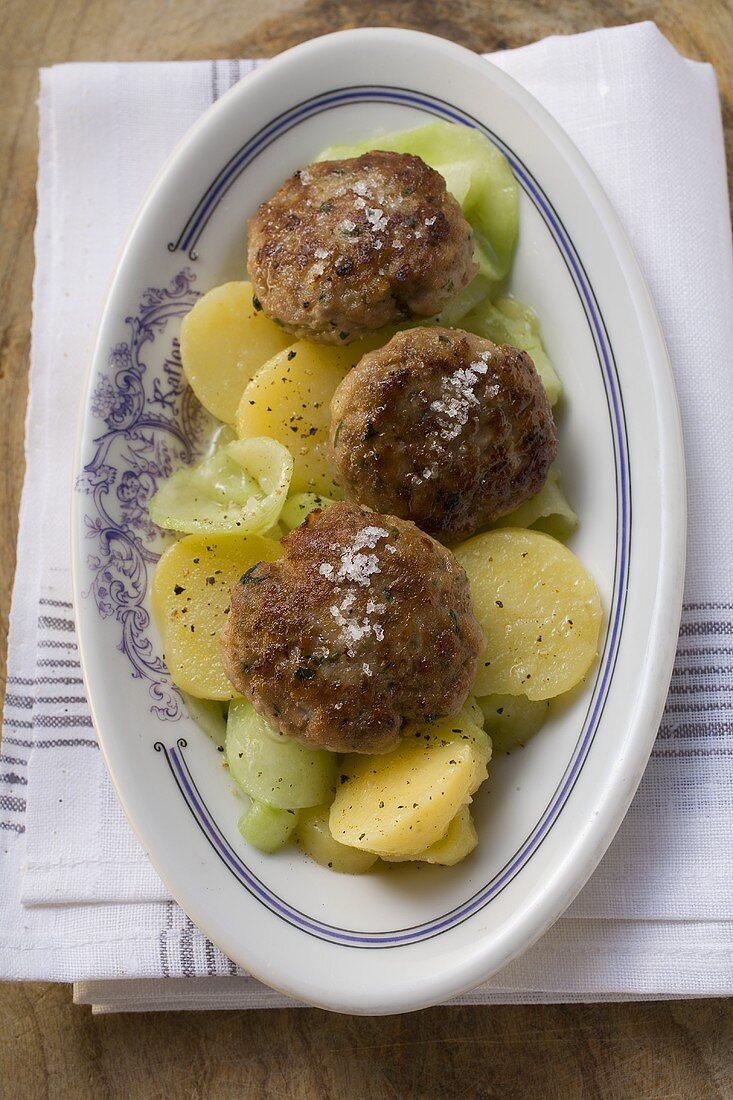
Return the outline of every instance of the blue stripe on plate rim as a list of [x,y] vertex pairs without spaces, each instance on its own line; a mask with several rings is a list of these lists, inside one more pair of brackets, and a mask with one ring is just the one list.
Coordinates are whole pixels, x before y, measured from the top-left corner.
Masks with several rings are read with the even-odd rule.
[[582,262],[554,206],[526,165],[507,144],[475,117],[438,98],[395,86],[359,86],[325,92],[282,113],[263,127],[238,150],[210,184],[185,225],[177,241],[168,244],[169,251],[186,251],[192,260],[198,259],[195,247],[215,209],[238,176],[269,145],[309,117],[353,102],[380,102],[417,107],[426,114],[476,128],[490,139],[507,157],[522,188],[538,210],[558,246],[582,304],[593,339],[605,387],[614,446],[617,505],[617,531],[612,604],[609,625],[588,709],[572,757],[549,803],[530,835],[492,880],[451,911],[418,925],[384,932],[347,930],[318,920],[295,908],[265,885],[245,864],[223,835],[201,795],[182,751],[188,746],[184,737],[169,747],[157,740],[154,749],[163,753],[175,781],[189,809],[217,856],[248,892],[280,918],[309,935],[348,947],[375,948],[397,947],[432,938],[464,922],[498,896],[540,846],[560,814],[576,782],[594,739],[607,697],[617,657],[625,611],[630,556],[631,500],[627,434],[622,394],[610,339],[595,295]]

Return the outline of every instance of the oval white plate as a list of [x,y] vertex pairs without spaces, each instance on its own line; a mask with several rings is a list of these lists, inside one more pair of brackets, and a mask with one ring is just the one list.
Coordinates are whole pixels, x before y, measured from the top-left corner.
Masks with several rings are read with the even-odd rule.
[[[586,881],[622,820],[651,750],[671,673],[681,605],[684,555],[684,483],[681,438],[670,370],[653,308],[627,241],[598,183],[569,140],[538,104],[503,73],[464,49],[419,33],[383,29],[342,32],[294,48],[233,87],[193,128],[156,181],[128,240],[104,313],[92,369],[80,444],[80,480],[73,513],[76,607],[86,681],[99,739],[124,809],[172,894],[201,929],[235,961],[268,984],[312,1004],[347,1012],[384,1013],[418,1008],[453,996],[492,975],[545,931]],[[288,174],[309,161],[325,146],[423,123],[437,117],[477,126],[505,151],[521,184],[521,237],[510,289],[537,309],[548,349],[565,383],[560,463],[567,492],[582,521],[572,546],[598,582],[608,617],[600,657],[585,688],[555,709],[549,725],[522,752],[496,761],[476,803],[479,848],[455,869],[409,866],[359,878],[332,874],[291,849],[268,858],[247,847],[235,827],[242,809],[213,746],[186,715],[164,669],[159,638],[149,618],[147,594],[159,541],[147,518],[145,502],[159,479],[194,455],[207,430],[196,403],[182,384],[176,338],[181,318],[199,293],[227,279],[244,277],[245,220]]]

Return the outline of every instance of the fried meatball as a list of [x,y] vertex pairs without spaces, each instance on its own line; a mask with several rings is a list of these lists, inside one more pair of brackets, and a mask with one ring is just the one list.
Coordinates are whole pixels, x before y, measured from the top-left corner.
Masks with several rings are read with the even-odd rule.
[[472,231],[455,199],[447,191],[443,177],[415,155],[376,151],[351,159],[312,164],[288,179],[248,222],[248,270],[258,300],[266,314],[290,331],[319,343],[346,344],[392,322],[415,316],[434,316],[475,274]]
[[338,387],[331,402],[330,458],[336,480],[350,499],[413,521],[422,529],[449,540],[468,536],[484,525],[512,511],[541,489],[556,453],[557,440],[554,419],[541,381],[529,354],[510,346],[500,346],[460,330],[426,326],[399,333],[383,348],[365,355]]
[[231,682],[277,729],[307,745],[347,752],[381,753],[396,747],[407,725],[457,713],[471,687],[484,638],[471,609],[467,577],[452,553],[410,523],[344,501],[309,515],[304,524],[282,540],[284,555],[278,561],[261,563],[246,573],[232,590],[231,609],[222,638],[222,663]]

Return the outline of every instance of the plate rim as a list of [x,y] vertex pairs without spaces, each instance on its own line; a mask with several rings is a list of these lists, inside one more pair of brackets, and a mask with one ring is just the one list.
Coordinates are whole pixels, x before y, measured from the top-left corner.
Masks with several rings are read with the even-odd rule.
[[[662,474],[662,487],[677,506],[665,512],[663,527],[672,529],[661,540],[660,578],[666,577],[667,601],[659,597],[666,584],[660,580],[648,628],[649,649],[655,654],[660,677],[648,676],[637,711],[636,732],[625,761],[627,781],[625,796],[620,798],[617,784],[605,801],[613,801],[613,814],[604,803],[603,827],[596,827],[591,851],[578,850],[573,866],[582,866],[582,872],[556,869],[548,888],[536,891],[532,900],[549,912],[537,923],[533,937],[511,935],[517,942],[489,972],[494,974],[543,935],[588,880],[624,818],[644,770],[655,739],[673,665],[682,606],[686,525],[684,462],[680,417],[672,372],[656,310],[626,234],[599,181],[566,133],[539,102],[511,77],[495,66],[491,66],[492,77],[531,119],[541,122],[560,158],[572,168],[588,193],[597,217],[602,219],[617,262],[629,282],[647,355],[655,397],[664,399],[665,408],[659,419],[667,425],[659,435],[661,448],[672,452]],[[102,345],[103,330],[128,253],[152,198],[187,146],[192,145],[228,99],[242,95],[244,89],[278,76],[295,54],[301,57],[337,43],[358,41],[358,47],[378,44],[385,34],[416,47],[426,44],[448,53],[461,65],[483,68],[486,77],[490,62],[471,51],[439,37],[421,32],[390,28],[359,28],[325,35],[294,46],[238,82],[202,114],[168,156],[152,182],[132,224],[115,268],[104,304],[86,374],[77,431],[75,473],[80,471],[92,375],[107,347]],[[146,841],[128,810],[100,731],[94,699],[96,689],[87,678],[85,615],[81,614],[82,590],[78,493],[72,493],[72,565],[75,612],[79,626],[79,654],[97,738],[118,797],[131,824],[147,852]],[[388,1012],[412,1010],[467,990],[488,976],[485,967],[464,964],[464,980],[434,981],[429,994],[418,1001],[404,990],[404,1006],[394,1002],[382,1010]],[[321,1007],[353,1012],[376,1010],[341,998],[313,999]],[[292,996],[302,997],[302,988],[273,982],[271,975],[256,974],[264,982]],[[164,882],[169,885],[169,874],[147,853]],[[643,716],[650,727],[645,738],[639,734]]]

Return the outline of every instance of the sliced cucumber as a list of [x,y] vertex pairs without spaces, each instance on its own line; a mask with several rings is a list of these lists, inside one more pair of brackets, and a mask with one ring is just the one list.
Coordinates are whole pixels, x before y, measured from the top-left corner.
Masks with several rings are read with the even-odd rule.
[[298,823],[298,811],[281,809],[259,801],[253,801],[248,811],[241,816],[238,823],[239,830],[243,838],[254,847],[263,852],[272,853],[284,846],[293,834]]
[[496,754],[505,754],[523,746],[544,724],[549,710],[549,700],[531,700],[525,695],[514,695],[494,694],[479,698],[478,702],[485,715],[485,729],[491,738],[493,749]]
[[281,809],[294,809],[322,804],[330,799],[334,793],[338,759],[335,754],[322,750],[312,750],[292,739],[281,735],[245,700],[237,700],[230,705],[227,725],[226,754],[231,776],[251,798]]

